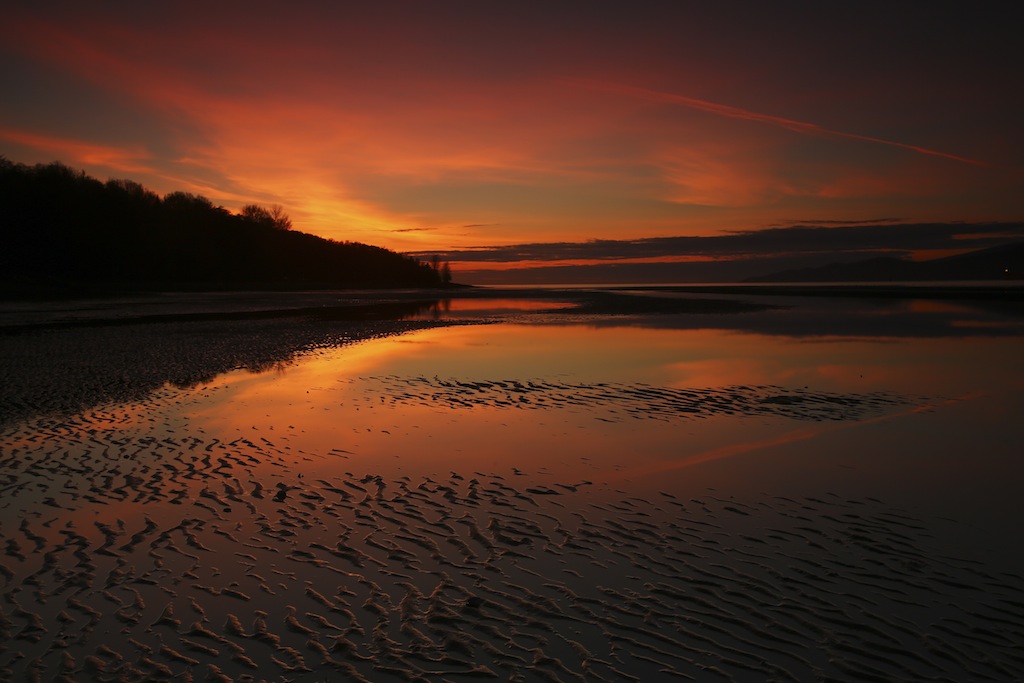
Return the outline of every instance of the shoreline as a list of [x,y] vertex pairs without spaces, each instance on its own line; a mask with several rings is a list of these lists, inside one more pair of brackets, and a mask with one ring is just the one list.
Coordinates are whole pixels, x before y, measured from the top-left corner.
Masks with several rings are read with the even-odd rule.
[[939,299],[1024,302],[1024,283],[1018,280],[998,283],[988,281],[940,282],[911,282],[817,283],[753,283],[682,285],[666,285],[653,287],[667,291],[698,294],[705,293],[760,296],[840,297],[910,299]]
[[[970,459],[976,433],[956,416],[997,420],[1001,397],[934,405],[882,391],[827,393],[793,380],[784,389],[746,379],[679,388],[603,378],[587,383],[558,379],[566,364],[539,364],[537,381],[517,382],[508,350],[525,346],[519,336],[492,350],[497,376],[445,379],[443,362],[423,360],[418,374],[363,374],[356,343],[376,339],[404,359],[440,343],[386,338],[435,327],[417,338],[487,332],[490,322],[553,323],[585,327],[707,323],[715,331],[794,311],[706,298],[644,297],[615,292],[537,293],[549,305],[516,309],[509,290],[465,293],[474,305],[445,308],[412,291],[337,294],[157,297],[141,301],[92,301],[36,312],[0,335],[0,405],[26,411],[24,418],[0,424],[0,679],[281,681],[524,680],[791,680],[1016,679],[1024,674],[1013,633],[1024,632],[1024,579],[1016,547],[1004,547],[1021,517],[1007,444]],[[945,516],[976,496],[989,496],[977,519],[1005,512],[1001,524],[982,529]],[[644,462],[639,450],[660,442],[638,438],[660,426],[666,460]],[[310,362],[255,379],[225,370],[268,371],[308,353]],[[562,354],[592,352],[579,340]],[[845,320],[843,302],[827,302]]]
[[511,318],[507,312],[442,315],[445,302],[461,299],[500,301],[510,297],[549,301],[555,307],[542,310],[543,315],[571,316],[574,320],[607,317],[684,314],[735,314],[765,310],[770,307],[738,301],[707,299],[671,299],[604,292],[525,290],[507,291],[470,289],[444,291],[411,289],[292,292],[236,292],[160,293],[143,296],[29,302],[0,302],[0,426],[37,414],[72,412],[108,401],[137,400],[167,384],[190,387],[231,369],[259,369],[291,361],[296,355],[315,348],[339,346],[430,327],[485,323]]
[[[456,290],[355,290],[345,291],[160,293],[143,296],[37,302],[0,302],[0,425],[46,411],[67,412],[111,400],[134,400],[166,384],[189,387],[225,371],[242,368],[262,368],[287,362],[304,351],[432,327],[510,321],[533,323],[562,322],[567,324],[714,327],[739,331],[797,335],[850,334],[841,309],[815,311],[809,306],[821,297],[782,296],[778,288],[668,288],[648,290],[530,289],[463,288]],[[997,324],[1011,324],[1008,334],[1019,328],[1024,311],[1014,299],[979,302],[980,307],[991,307],[977,325],[964,327],[956,318],[920,330],[927,334],[998,334]],[[895,316],[883,316],[887,334],[907,335]],[[500,308],[511,299],[544,303],[533,308]],[[859,301],[857,291],[849,290],[835,301]],[[494,309],[479,302],[494,302]]]
[[453,324],[448,322],[357,319],[337,321],[279,316],[268,318],[137,323],[132,322],[31,327],[14,334],[0,334],[0,426],[38,415],[68,415],[103,403],[141,400],[166,385],[182,388],[194,387],[228,371],[244,369],[256,372],[290,362],[299,354],[321,347],[338,347],[415,330]]
[[[19,312],[23,318],[34,311],[37,319],[49,312],[64,312],[82,319],[113,319],[133,316],[143,323],[147,317],[169,321],[175,319],[230,317],[326,313],[325,309],[335,309],[339,312],[352,307],[467,299],[560,299],[600,312],[601,304],[611,295],[633,295],[634,303],[650,296],[668,293],[694,295],[707,294],[752,297],[832,297],[1024,301],[1024,282],[966,281],[962,282],[794,283],[609,284],[532,286],[528,285],[475,286],[463,285],[433,289],[422,288],[277,290],[273,289],[112,291],[40,296],[0,296],[0,332],[19,322]],[[24,322],[32,323],[30,315]]]

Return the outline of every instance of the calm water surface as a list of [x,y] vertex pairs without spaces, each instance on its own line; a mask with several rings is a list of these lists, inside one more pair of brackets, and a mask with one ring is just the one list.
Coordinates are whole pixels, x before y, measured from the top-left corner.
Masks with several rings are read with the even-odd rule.
[[[588,482],[616,491],[701,493],[711,487],[724,496],[757,494],[875,496],[933,515],[955,519],[967,536],[980,535],[998,539],[1024,517],[1018,494],[1021,478],[1019,417],[1024,413],[1024,357],[1021,353],[1021,319],[1000,310],[946,302],[871,302],[839,300],[745,316],[607,318],[580,322],[558,317],[433,329],[315,353],[265,373],[236,372],[219,378],[177,409],[176,419],[223,441],[265,433],[294,452],[310,475],[338,471],[447,476],[449,472],[527,473],[559,483]],[[446,314],[456,317],[467,310],[530,311],[534,303],[507,301],[452,306]]]
[[[148,666],[126,681],[165,678],[319,680],[350,671],[372,681],[494,676],[534,680],[539,662],[566,667],[566,677],[620,680],[702,679],[713,665],[731,680],[1020,680],[1024,558],[1020,418],[1024,411],[1024,318],[1014,305],[927,300],[770,299],[778,308],[740,314],[580,315],[554,297],[545,302],[495,299],[402,308],[420,317],[452,319],[452,326],[389,321],[377,333],[418,330],[345,345],[328,324],[292,338],[291,321],[233,325],[134,324],[121,328],[134,350],[163,333],[179,335],[163,365],[199,365],[195,351],[274,342],[270,360],[195,383],[147,383],[137,393],[72,411],[51,410],[0,430],[0,586],[0,679],[113,678],[115,666]],[[73,358],[97,364],[97,377],[112,383],[147,356],[117,356],[108,328],[56,328]],[[57,385],[71,392],[75,384],[62,374]]]

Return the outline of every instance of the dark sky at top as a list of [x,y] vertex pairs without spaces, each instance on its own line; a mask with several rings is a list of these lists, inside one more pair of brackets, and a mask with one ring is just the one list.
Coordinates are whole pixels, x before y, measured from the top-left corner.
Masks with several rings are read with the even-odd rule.
[[[233,210],[250,201],[282,205],[301,230],[408,251],[439,252],[545,244],[628,244],[668,238],[701,238],[796,225],[983,223],[1024,219],[1024,107],[1022,58],[1012,4],[875,2],[588,2],[16,3],[0,23],[0,155],[26,164],[59,160],[100,177],[131,177],[161,193],[180,190],[200,193]],[[948,231],[912,247],[921,252],[950,250]],[[567,257],[554,246],[546,259],[609,258],[594,252]],[[677,248],[643,258],[682,258]],[[615,258],[639,258],[631,246]],[[848,248],[834,238],[829,249]]]

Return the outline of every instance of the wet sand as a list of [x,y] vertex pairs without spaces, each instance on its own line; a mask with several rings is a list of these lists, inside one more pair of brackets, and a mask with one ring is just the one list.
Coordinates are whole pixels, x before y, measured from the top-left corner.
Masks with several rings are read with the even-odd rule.
[[[289,452],[262,434],[228,443],[182,433],[169,424],[119,429],[140,416],[112,409],[76,419],[29,424],[3,433],[0,634],[0,672],[6,680],[158,680],[192,676],[197,680],[319,680],[344,675],[356,680],[457,680],[483,678],[522,680],[1011,680],[1024,676],[1024,584],[1020,577],[929,552],[929,522],[873,499],[764,497],[740,501],[711,490],[687,499],[666,490],[643,499],[581,481],[559,481],[518,470],[449,472],[435,476],[393,478],[363,471],[310,480]],[[340,452],[304,455],[306,459],[337,460]]]
[[484,322],[479,313],[456,318],[444,315],[444,303],[453,299],[501,299],[512,295],[554,304],[564,316],[692,313],[711,314],[764,309],[762,305],[738,301],[720,301],[700,299],[666,300],[588,291],[458,289],[449,291],[421,290],[328,292],[256,292],[173,293],[76,300],[0,301],[0,424],[45,413],[71,413],[109,401],[138,400],[167,384],[186,388],[208,381],[218,374],[241,368],[257,370],[289,363],[297,354],[435,326]]
[[[655,490],[602,479],[562,478],[489,461],[482,446],[478,466],[451,472],[440,458],[435,471],[411,476],[349,459],[345,442],[319,452],[297,451],[280,435],[255,430],[226,441],[176,419],[183,404],[203,396],[162,382],[168,366],[154,361],[146,382],[124,380],[132,395],[91,393],[83,403],[59,403],[60,383],[22,390],[37,402],[0,428],[0,676],[5,680],[455,681],[485,679],[533,681],[1016,680],[1024,678],[1024,579],[1011,569],[957,556],[936,541],[937,523],[890,500],[822,491],[817,495],[743,494],[679,486],[676,479]],[[335,321],[298,324],[287,318],[256,321],[188,321],[25,331],[9,336],[7,349],[26,348],[19,362],[4,362],[8,377],[40,371],[29,350],[52,342],[56,358],[91,355],[102,384],[134,367],[148,346],[188,371],[179,384],[190,387],[207,375],[260,358],[287,363],[296,353],[445,321]],[[629,385],[544,384],[453,386],[452,379],[378,377],[382,400],[493,407],[513,396],[524,410],[544,411],[570,401],[592,408],[613,405],[628,419],[697,419],[733,411],[800,421],[858,420],[905,404],[904,397],[885,394],[856,395],[732,386],[689,396]],[[86,359],[65,377],[89,377]]]
[[289,363],[297,354],[437,325],[440,321],[406,319],[428,308],[434,301],[355,300],[316,307],[308,297],[289,299],[278,295],[254,302],[239,298],[194,301],[193,297],[123,302],[124,308],[112,302],[63,302],[34,312],[23,310],[26,304],[0,307],[0,425],[39,414],[68,414],[106,402],[139,400],[167,385],[189,387],[204,383],[219,374],[237,369],[260,370]]

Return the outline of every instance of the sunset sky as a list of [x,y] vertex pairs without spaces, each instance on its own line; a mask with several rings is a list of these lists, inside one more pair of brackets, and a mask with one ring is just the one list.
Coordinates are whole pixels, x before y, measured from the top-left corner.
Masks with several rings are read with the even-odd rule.
[[549,275],[587,280],[580,265],[650,266],[666,278],[685,278],[711,262],[793,265],[878,254],[932,256],[1024,238],[1024,60],[1012,4],[890,2],[420,2],[65,2],[7,3],[0,27],[0,155],[24,164],[59,160],[99,178],[132,178],[160,193],[182,190],[203,195],[233,211],[250,202],[283,205],[298,230],[451,260],[456,279],[481,282],[516,281],[516,267],[547,266]]

